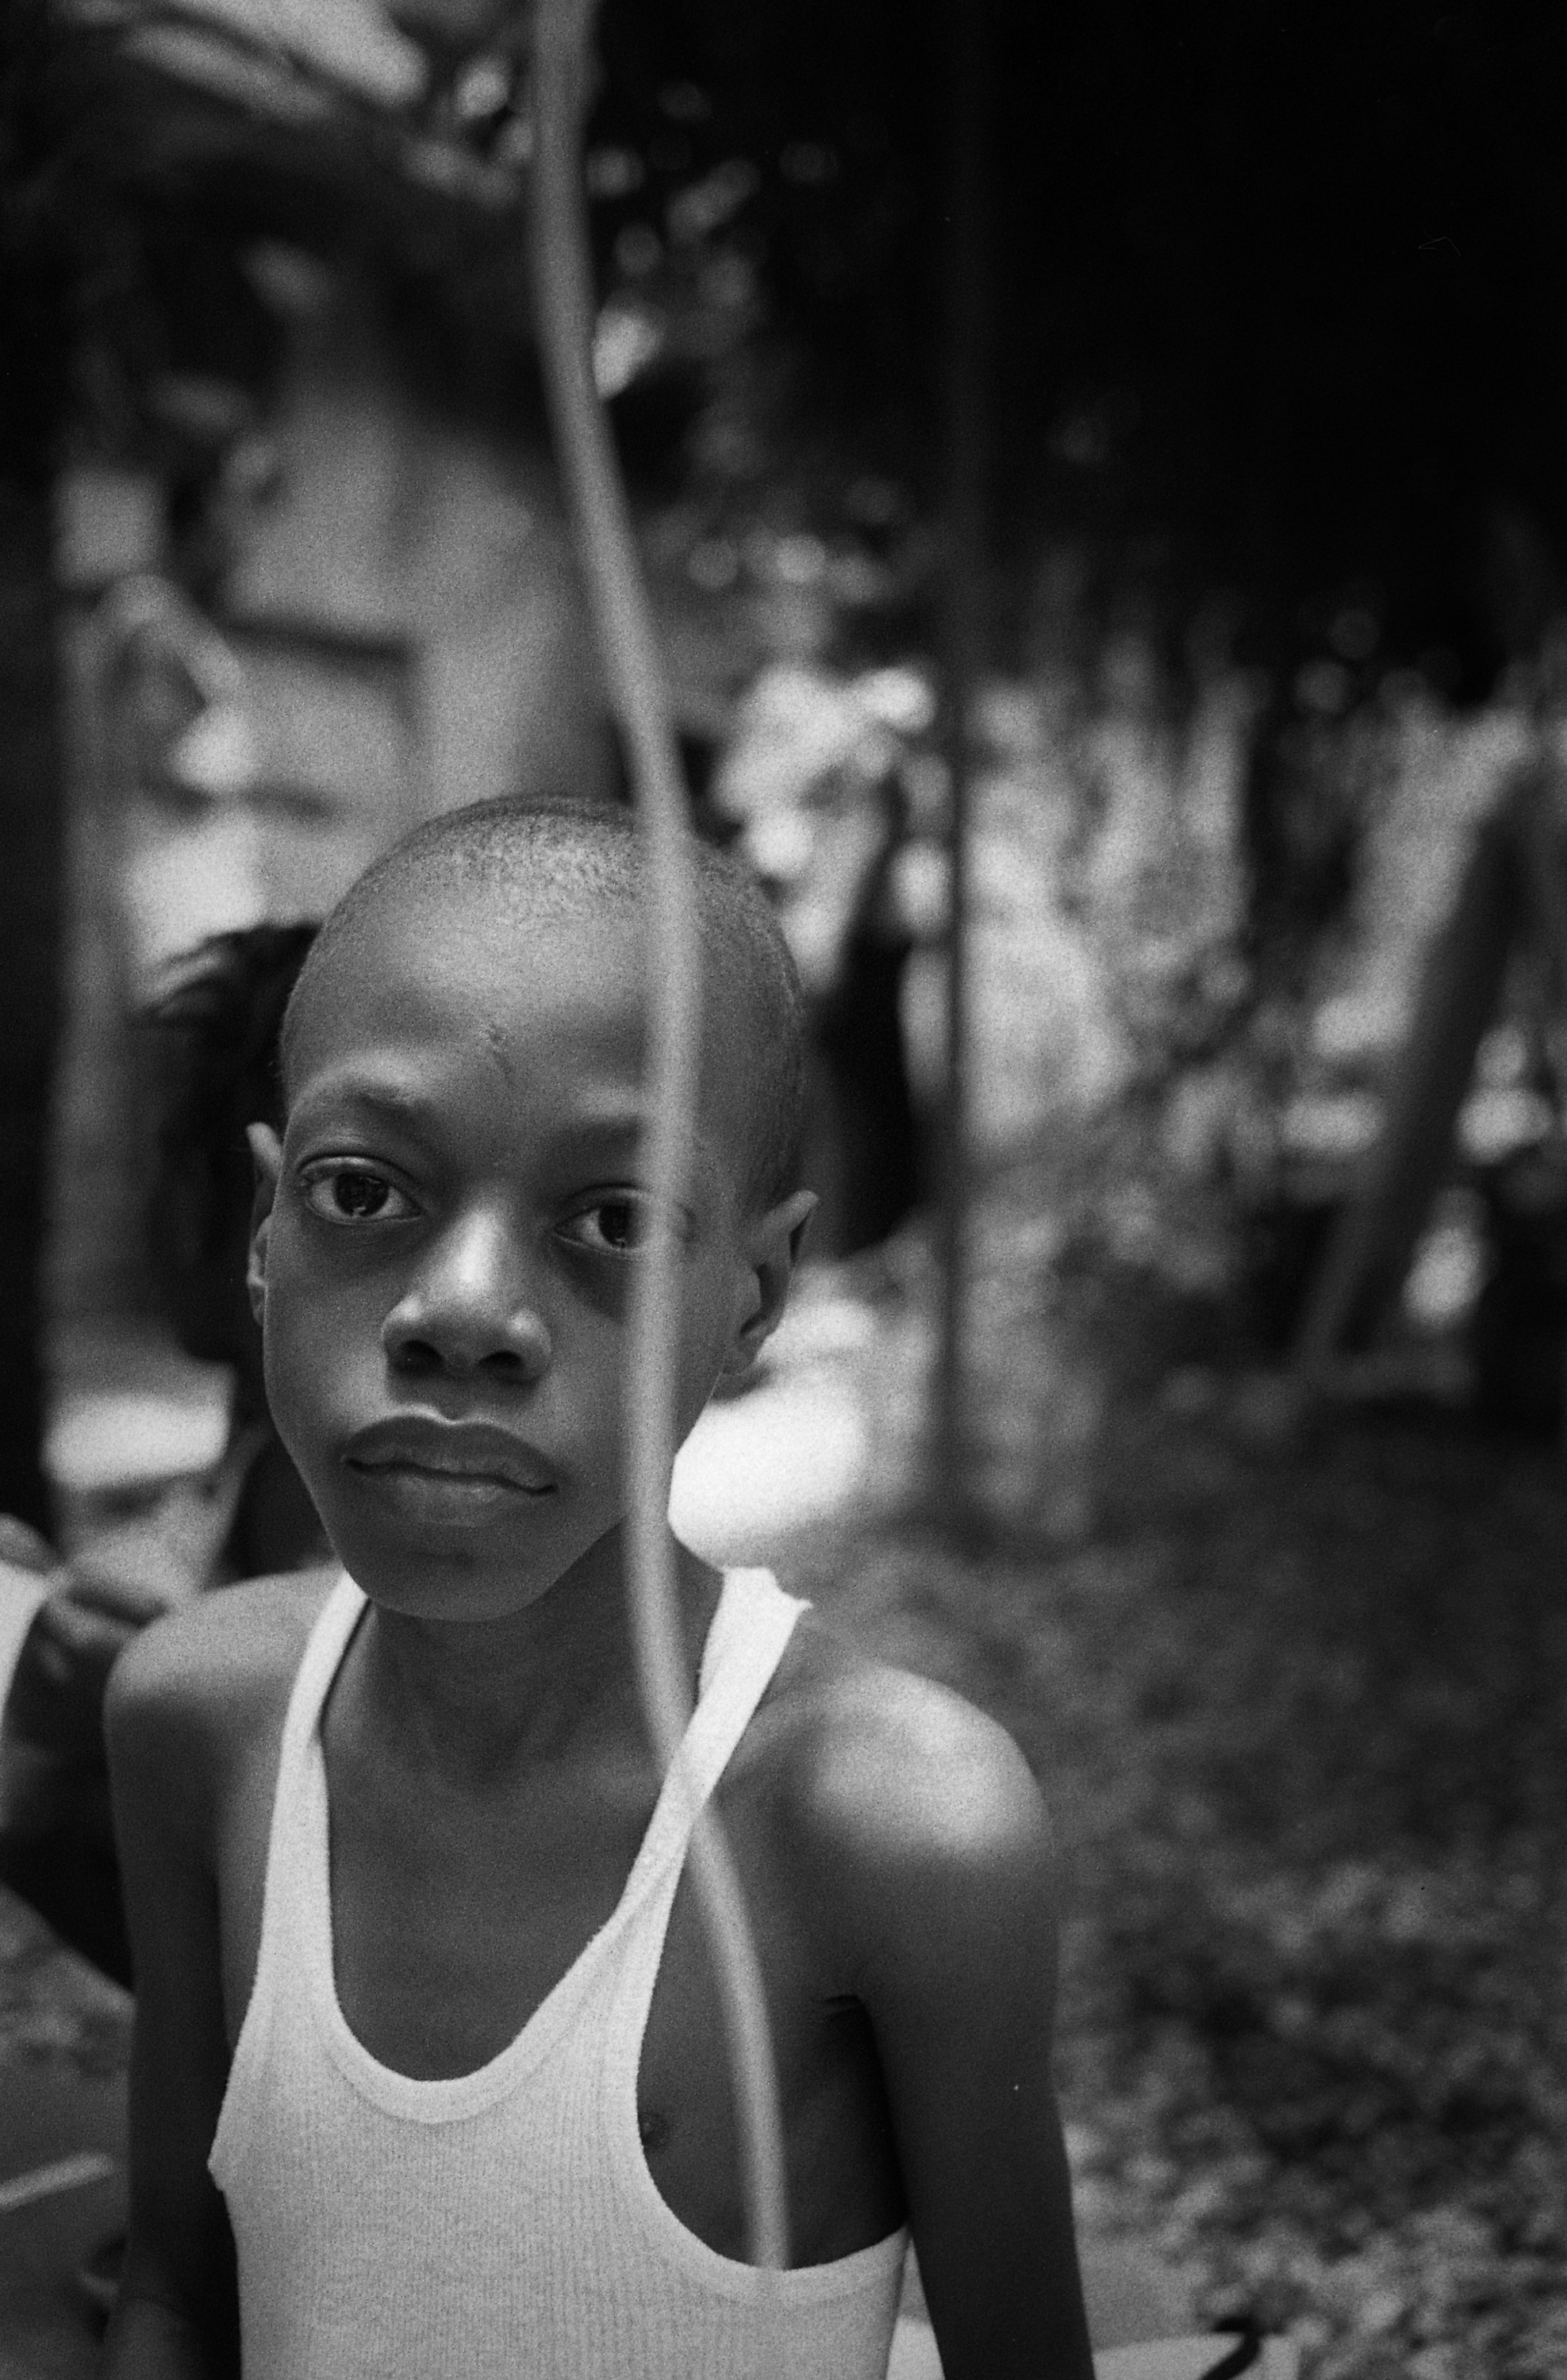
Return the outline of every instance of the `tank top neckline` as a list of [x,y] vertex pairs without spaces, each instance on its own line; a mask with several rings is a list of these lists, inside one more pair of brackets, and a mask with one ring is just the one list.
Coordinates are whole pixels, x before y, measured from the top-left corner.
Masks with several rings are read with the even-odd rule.
[[304,1873],[295,1877],[308,2002],[320,2040],[346,2082],[390,2115],[426,2125],[463,2120],[500,2101],[537,2070],[565,2033],[614,1943],[670,1864],[683,1863],[696,1811],[707,1801],[775,1667],[775,1656],[759,1684],[738,1617],[740,1605],[759,1582],[785,1602],[767,1571],[727,1571],[703,1647],[697,1703],[674,1762],[664,1778],[638,1849],[613,1908],[508,2042],[479,2067],[453,2076],[417,2078],[386,2065],[360,2043],[343,2012],[336,1987],[331,1898],[329,1802],[320,1723],[326,1699],[367,1604],[362,1589],[344,1572],[321,1612],[306,1658],[314,1674],[300,1680],[298,1755]]

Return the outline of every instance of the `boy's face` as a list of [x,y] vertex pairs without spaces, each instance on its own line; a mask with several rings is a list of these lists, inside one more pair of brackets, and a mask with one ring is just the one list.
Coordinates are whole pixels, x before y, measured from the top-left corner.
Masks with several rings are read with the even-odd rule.
[[[638,1172],[644,990],[637,921],[616,914],[519,926],[503,905],[438,889],[388,898],[327,957],[297,1025],[285,1143],[253,1134],[264,1176],[251,1267],[273,1416],[342,1559],[367,1592],[391,1608],[423,1616],[489,1618],[534,1601],[625,1517],[624,1417],[630,1291],[654,1217]],[[683,1438],[723,1370],[743,1366],[781,1311],[805,1196],[758,1218],[741,1203],[744,1151],[721,1077],[701,1101],[677,1232],[682,1288],[676,1424]]]

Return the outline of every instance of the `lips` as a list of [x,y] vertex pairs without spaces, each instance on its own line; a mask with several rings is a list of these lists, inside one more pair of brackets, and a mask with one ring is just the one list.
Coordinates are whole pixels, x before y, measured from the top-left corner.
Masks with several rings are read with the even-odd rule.
[[489,1424],[446,1421],[436,1416],[407,1414],[378,1422],[353,1435],[344,1449],[343,1460],[349,1469],[391,1482],[400,1479],[450,1484],[454,1490],[505,1490],[533,1498],[553,1494],[557,1484],[551,1465],[535,1450],[503,1428]]

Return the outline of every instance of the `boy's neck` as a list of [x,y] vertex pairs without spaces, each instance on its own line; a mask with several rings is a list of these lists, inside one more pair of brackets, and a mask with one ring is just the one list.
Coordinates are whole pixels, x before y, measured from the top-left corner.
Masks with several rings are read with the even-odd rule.
[[[374,1606],[369,1622],[362,1685],[371,1708],[404,1748],[404,1759],[458,1789],[483,1792],[580,1756],[647,1744],[637,1685],[623,1533],[612,1531],[538,1600],[492,1622],[455,1622],[419,1619]],[[677,1545],[675,1572],[692,1695],[702,1646],[721,1588],[717,1575]]]

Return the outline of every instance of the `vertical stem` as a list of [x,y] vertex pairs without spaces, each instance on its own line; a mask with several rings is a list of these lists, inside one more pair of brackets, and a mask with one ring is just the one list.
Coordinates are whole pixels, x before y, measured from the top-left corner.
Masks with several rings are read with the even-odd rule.
[[5,347],[0,380],[0,844],[5,873],[0,894],[0,1506],[47,1531],[51,1522],[42,1455],[45,1398],[42,1264],[48,1207],[50,1124],[60,1028],[64,820],[66,779],[58,610],[54,577],[52,497],[59,433],[67,410],[72,336],[73,229],[63,229],[61,191],[51,187],[67,147],[53,69],[61,35],[46,0],[10,0],[0,42],[0,285],[5,296]]
[[950,206],[945,261],[948,569],[941,627],[945,688],[944,737],[951,788],[948,834],[950,902],[947,995],[947,1083],[942,1122],[941,1243],[942,1297],[936,1423],[940,1499],[948,1521],[960,1526],[969,1514],[969,1427],[965,1346],[968,1203],[967,1121],[969,1081],[967,944],[968,852],[973,763],[972,714],[985,653],[988,273],[986,142],[990,47],[987,0],[949,0],[944,42],[952,81]]
[[[650,1043],[644,1170],[658,1214],[672,1214],[680,1204],[695,1114],[700,1026],[700,944],[681,776],[651,612],[607,419],[591,375],[593,291],[580,148],[594,0],[541,0],[535,23],[535,139],[533,261],[544,371],[555,441],[613,702],[630,755],[635,795],[647,854]],[[629,1577],[633,1637],[645,1718],[662,1767],[674,1764],[690,1714],[667,1503],[674,1451],[680,1253],[676,1233],[660,1231],[638,1270],[632,1299],[626,1404]],[[765,1994],[739,1883],[715,1813],[698,1813],[691,1839],[691,1872],[709,1936],[724,2015],[738,2116],[753,2262],[766,2272],[788,2265],[782,2123]]]
[[0,939],[0,1009],[5,1020],[0,1056],[0,1507],[45,1530],[52,1524],[42,1463],[44,1399],[42,1264],[46,1217],[49,1132],[60,1026],[60,953],[64,818],[61,698],[48,485],[0,480],[0,699],[6,728],[0,756],[0,832],[5,854],[4,934]]

